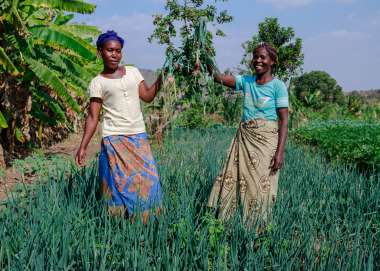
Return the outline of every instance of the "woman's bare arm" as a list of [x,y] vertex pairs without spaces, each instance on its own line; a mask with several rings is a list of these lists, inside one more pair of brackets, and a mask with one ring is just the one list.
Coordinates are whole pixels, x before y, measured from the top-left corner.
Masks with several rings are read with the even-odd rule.
[[[233,75],[229,75],[216,72],[213,66],[211,65],[207,65],[208,72],[213,76],[214,80],[214,81],[231,88],[235,88],[236,84],[235,78]],[[201,69],[200,68],[199,64],[197,64],[195,69],[197,70]]]
[[76,162],[79,166],[83,166],[85,162],[86,150],[89,143],[92,137],[96,130],[99,119],[100,112],[102,105],[102,100],[99,98],[91,98],[90,100],[90,104],[87,117],[86,116],[85,127],[81,143],[75,158]]
[[147,85],[144,79],[139,85],[139,97],[145,102],[152,102],[155,97],[157,93],[161,87],[162,83],[162,75],[160,74],[155,82],[149,87]]
[[218,73],[213,73],[214,81],[222,84],[226,86],[231,88],[235,88],[236,83],[235,78],[233,75],[229,75]]

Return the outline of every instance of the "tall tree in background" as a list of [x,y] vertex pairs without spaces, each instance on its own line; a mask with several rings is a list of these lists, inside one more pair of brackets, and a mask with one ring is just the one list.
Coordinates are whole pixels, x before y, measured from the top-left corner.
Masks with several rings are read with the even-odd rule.
[[344,95],[341,87],[334,78],[331,77],[327,72],[321,71],[312,71],[293,79],[292,82],[294,93],[298,99],[300,101],[305,105],[312,108],[317,109],[321,108],[324,103],[337,103],[339,104],[344,102]]
[[[12,156],[14,152],[16,143],[24,148],[27,142],[41,142],[44,136],[47,141],[60,135],[60,130],[67,130],[75,119],[76,114],[81,112],[80,104],[84,101],[85,93],[88,82],[94,73],[94,61],[96,57],[96,48],[91,44],[92,38],[100,33],[96,27],[70,23],[76,13],[93,13],[95,6],[80,0],[67,1],[63,0],[3,0],[0,5],[0,117],[1,143]],[[50,134],[46,132],[46,127],[56,127]]]
[[253,36],[250,40],[245,42],[243,46],[245,53],[241,62],[248,70],[254,72],[251,66],[252,52],[255,47],[261,42],[267,42],[274,46],[278,51],[279,62],[275,71],[276,76],[285,81],[289,80],[300,72],[304,57],[302,51],[302,41],[300,38],[296,38],[293,28],[289,27],[282,27],[279,23],[277,18],[266,18],[263,22],[259,23],[258,29],[258,33]]
[[[215,27],[219,24],[229,23],[233,19],[226,10],[219,12],[214,4],[207,4],[208,1],[200,0],[167,0],[165,7],[167,14],[160,14],[154,15],[153,23],[155,28],[152,34],[148,39],[151,42],[156,39],[160,45],[166,45],[166,56],[168,61],[172,64],[176,63],[181,65],[184,69],[180,70],[182,74],[190,73],[193,69],[196,62],[205,62],[207,58],[211,58],[215,56],[215,52],[213,44],[213,36],[212,32],[207,30],[206,25],[211,23]],[[215,35],[220,36],[225,36],[224,32],[219,29],[215,29]],[[172,40],[179,39],[179,46],[176,46]],[[215,0],[215,2],[223,2],[227,0]]]
[[[225,9],[219,13],[215,5],[207,4],[207,1],[201,0],[167,0],[165,7],[167,14],[160,14],[154,15],[153,23],[155,28],[148,40],[151,42],[156,39],[160,45],[167,45],[167,53],[184,53],[178,51],[178,47],[177,49],[172,40],[179,36],[183,45],[182,49],[184,49],[187,40],[189,40],[196,27],[201,19],[202,18],[206,18],[208,22],[213,23],[214,25],[227,23],[232,21],[232,15],[231,17]],[[212,47],[212,36],[211,32],[207,32],[207,37],[209,42],[210,50]],[[216,35],[220,36],[224,36],[224,32],[219,29],[216,30]],[[215,0],[215,2],[223,2],[227,0]]]
[[[165,6],[166,14],[159,14],[154,16],[153,23],[155,27],[154,31],[149,38],[150,43],[157,39],[159,44],[166,46],[166,62],[164,66],[175,79],[174,84],[161,91],[159,98],[153,106],[157,105],[161,99],[161,112],[169,112],[164,118],[164,126],[178,113],[188,109],[199,112],[204,116],[217,110],[216,102],[220,100],[221,89],[211,85],[214,82],[208,76],[206,64],[215,57],[215,50],[213,44],[213,35],[224,36],[224,32],[217,28],[218,25],[230,22],[232,18],[226,10],[218,11],[216,5],[217,2],[223,2],[226,0],[216,0],[210,5],[209,1],[199,0],[167,0]],[[193,75],[193,70],[198,63],[201,67],[199,73]],[[216,29],[214,34],[206,28],[211,24]],[[179,88],[174,87],[179,83]]]

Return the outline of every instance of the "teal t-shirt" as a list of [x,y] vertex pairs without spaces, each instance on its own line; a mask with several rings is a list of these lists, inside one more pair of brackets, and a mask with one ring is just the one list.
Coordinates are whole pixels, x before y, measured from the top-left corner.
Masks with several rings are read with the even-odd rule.
[[275,78],[266,84],[261,85],[256,83],[256,76],[245,75],[241,76],[240,75],[235,77],[236,85],[236,90],[242,91],[244,96],[243,115],[243,122],[252,119],[258,119],[277,120],[278,118],[276,108],[285,108],[289,106],[288,97],[288,92],[286,86],[283,81]]

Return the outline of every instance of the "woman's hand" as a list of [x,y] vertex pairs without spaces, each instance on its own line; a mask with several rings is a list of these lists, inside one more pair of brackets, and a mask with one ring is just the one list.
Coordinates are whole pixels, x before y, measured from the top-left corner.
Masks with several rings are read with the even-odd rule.
[[270,167],[269,167],[271,170],[270,175],[275,175],[278,170],[281,169],[284,163],[284,152],[282,151],[278,152],[277,150],[274,156],[271,161]]
[[76,164],[81,167],[85,165],[86,151],[86,149],[85,149],[81,147],[80,147],[77,152],[75,158]]

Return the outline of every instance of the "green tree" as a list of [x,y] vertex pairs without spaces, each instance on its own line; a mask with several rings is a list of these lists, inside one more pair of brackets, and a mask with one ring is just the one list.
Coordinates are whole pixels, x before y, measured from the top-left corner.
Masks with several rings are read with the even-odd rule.
[[348,111],[354,114],[359,114],[365,106],[365,99],[364,97],[360,95],[358,91],[352,91],[347,97],[347,107]]
[[[168,51],[176,49],[173,41],[177,36],[178,28],[183,44],[192,35],[201,18],[207,18],[207,21],[212,23],[221,24],[232,21],[232,15],[231,17],[225,9],[219,13],[215,5],[210,4],[206,5],[204,0],[167,0],[165,7],[167,14],[155,14],[153,22],[155,28],[152,34],[148,39],[151,42],[156,39],[160,45],[167,45]],[[216,35],[224,36],[224,32],[219,29],[216,30]],[[227,0],[215,0],[215,2],[222,2]],[[206,34],[210,35],[211,31]]]
[[298,100],[302,102],[306,105],[317,109],[324,105],[323,103],[344,103],[344,95],[341,86],[338,85],[336,80],[330,76],[327,72],[321,71],[311,71],[300,76],[292,80],[292,84],[294,92]]
[[304,56],[302,52],[302,39],[295,37],[295,33],[292,27],[282,27],[279,23],[277,18],[271,18],[267,18],[258,25],[258,33],[254,35],[251,39],[242,44],[245,51],[241,64],[247,69],[254,73],[252,66],[251,68],[252,53],[255,47],[261,42],[266,42],[274,46],[278,52],[278,63],[275,69],[276,76],[286,81],[299,73],[303,64]]
[[0,104],[1,120],[1,142],[3,146],[7,146],[7,151],[13,155],[16,142],[26,143],[32,141],[36,142],[40,141],[44,133],[44,127],[53,126],[57,128],[51,136],[59,135],[58,128],[67,129],[69,124],[68,119],[72,121],[76,120],[76,115],[82,111],[80,105],[85,99],[85,90],[90,79],[94,73],[94,61],[96,57],[96,48],[91,44],[92,38],[99,33],[96,27],[78,24],[70,23],[75,13],[92,13],[96,6],[80,0],[65,1],[61,0],[3,0],[0,5],[0,80],[1,100]]
[[[167,14],[160,14],[154,15],[153,23],[155,28],[152,34],[148,39],[151,43],[156,39],[160,45],[166,45],[167,66],[171,72],[176,72],[173,70],[175,63],[182,67],[182,69],[177,69],[177,74],[188,76],[192,72],[196,62],[206,63],[206,59],[212,58],[216,55],[213,44],[213,36],[212,32],[207,30],[206,24],[211,23],[214,25],[228,23],[233,19],[225,9],[219,13],[215,5],[208,4],[203,0],[167,0],[165,7]],[[214,33],[219,36],[226,36],[222,30],[218,29]],[[180,38],[179,46],[175,46],[173,39]],[[222,2],[227,0],[215,0],[215,2]]]
[[[201,115],[205,115],[219,110],[220,97],[223,92],[223,88],[214,86],[212,80],[207,73],[206,63],[213,62],[215,51],[213,44],[213,33],[207,29],[207,24],[219,25],[229,22],[233,19],[226,10],[218,12],[216,5],[208,4],[203,0],[167,0],[165,6],[166,14],[158,14],[154,16],[153,24],[155,28],[152,34],[149,38],[150,43],[155,40],[160,44],[166,46],[166,62],[164,67],[175,79],[175,84],[166,84],[166,88],[160,92],[161,97],[157,100],[155,108],[158,108],[158,101],[162,106],[161,111],[169,113],[162,117],[164,123],[163,126],[172,118],[178,116],[180,112],[192,108],[192,110],[199,110]],[[195,74],[193,72],[196,64],[200,64],[200,72]],[[224,33],[220,29],[216,29],[215,35],[224,36]],[[221,2],[226,0],[217,0],[214,2]]]

